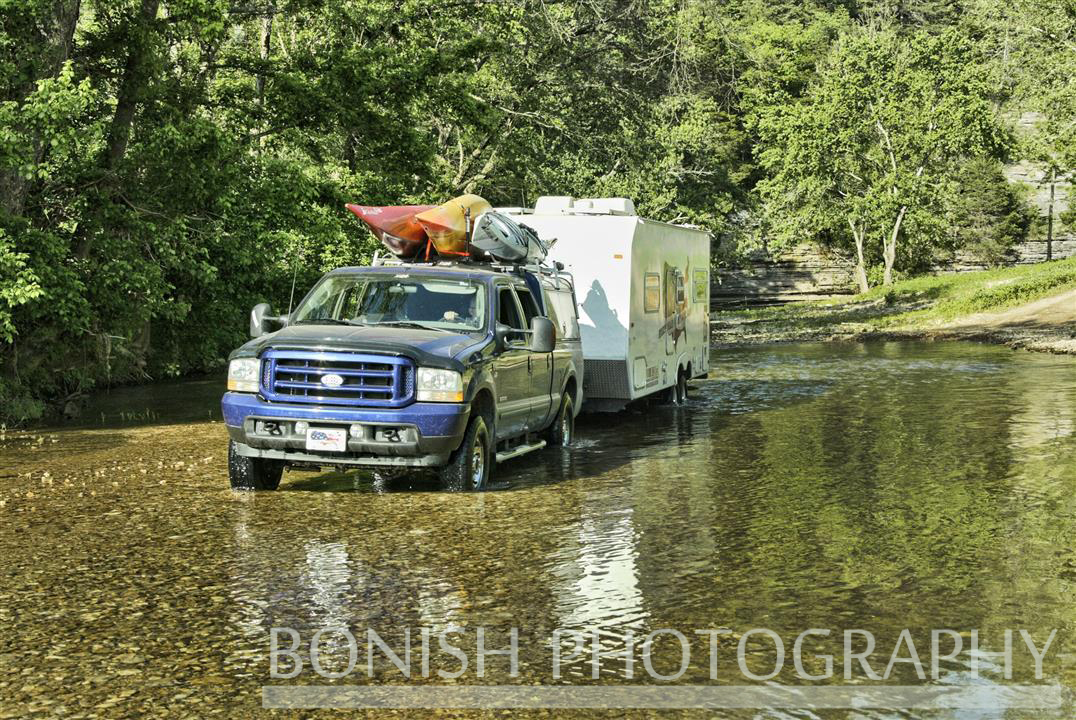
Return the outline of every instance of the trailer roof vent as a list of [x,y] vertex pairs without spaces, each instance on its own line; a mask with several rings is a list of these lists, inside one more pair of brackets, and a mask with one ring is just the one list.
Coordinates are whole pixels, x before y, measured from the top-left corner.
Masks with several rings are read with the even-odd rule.
[[627,198],[574,198],[567,196],[545,196],[537,198],[535,205],[534,213],[543,215],[556,214],[588,214],[634,216],[636,213],[633,201]]
[[536,199],[534,210],[535,214],[563,214],[571,211],[573,203],[573,198],[569,196],[543,196]]
[[573,205],[577,211],[605,214],[631,216],[635,215],[636,213],[633,201],[627,198],[594,198],[590,199],[577,199]]

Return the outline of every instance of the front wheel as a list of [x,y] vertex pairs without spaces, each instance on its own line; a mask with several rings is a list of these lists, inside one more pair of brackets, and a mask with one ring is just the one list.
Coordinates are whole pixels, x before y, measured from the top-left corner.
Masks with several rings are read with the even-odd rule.
[[235,441],[230,441],[228,462],[230,483],[233,490],[276,490],[281,480],[284,465],[283,461],[260,458],[253,458],[244,456],[238,453]]
[[487,486],[491,472],[492,448],[491,436],[485,418],[476,414],[470,421],[460,447],[450,456],[449,463],[438,471],[442,486],[449,491],[459,492],[484,490]]
[[569,447],[574,439],[574,404],[570,395],[565,394],[557,415],[553,423],[546,431],[545,438],[550,446],[559,447]]

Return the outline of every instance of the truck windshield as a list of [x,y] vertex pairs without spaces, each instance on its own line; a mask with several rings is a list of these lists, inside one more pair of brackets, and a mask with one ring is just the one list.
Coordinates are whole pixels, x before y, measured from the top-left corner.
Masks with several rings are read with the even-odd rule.
[[418,326],[434,329],[471,332],[482,330],[485,323],[485,295],[480,284],[471,281],[415,276],[403,273],[394,276],[344,275],[331,276],[318,285],[297,309],[294,322],[298,324],[341,324]]

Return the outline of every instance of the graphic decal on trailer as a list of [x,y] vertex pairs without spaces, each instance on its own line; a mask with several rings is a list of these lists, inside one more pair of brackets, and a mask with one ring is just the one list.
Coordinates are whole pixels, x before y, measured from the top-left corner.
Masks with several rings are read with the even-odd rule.
[[664,306],[665,320],[664,324],[659,330],[659,337],[665,337],[667,344],[667,353],[675,351],[681,338],[686,339],[686,321],[688,310],[685,286],[685,273],[678,268],[664,263]]

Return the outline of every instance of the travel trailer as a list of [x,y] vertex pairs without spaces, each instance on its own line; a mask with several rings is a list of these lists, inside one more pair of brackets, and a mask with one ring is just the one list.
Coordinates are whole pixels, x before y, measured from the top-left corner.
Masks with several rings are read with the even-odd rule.
[[631,200],[622,198],[576,199],[569,197],[540,197],[533,210],[506,207],[499,210],[531,228],[549,245],[548,260],[558,262],[574,277],[585,366],[585,410],[616,411],[631,401],[661,392],[669,401],[682,402],[687,395],[687,381],[708,373],[710,257],[710,234],[700,229],[639,218]]

